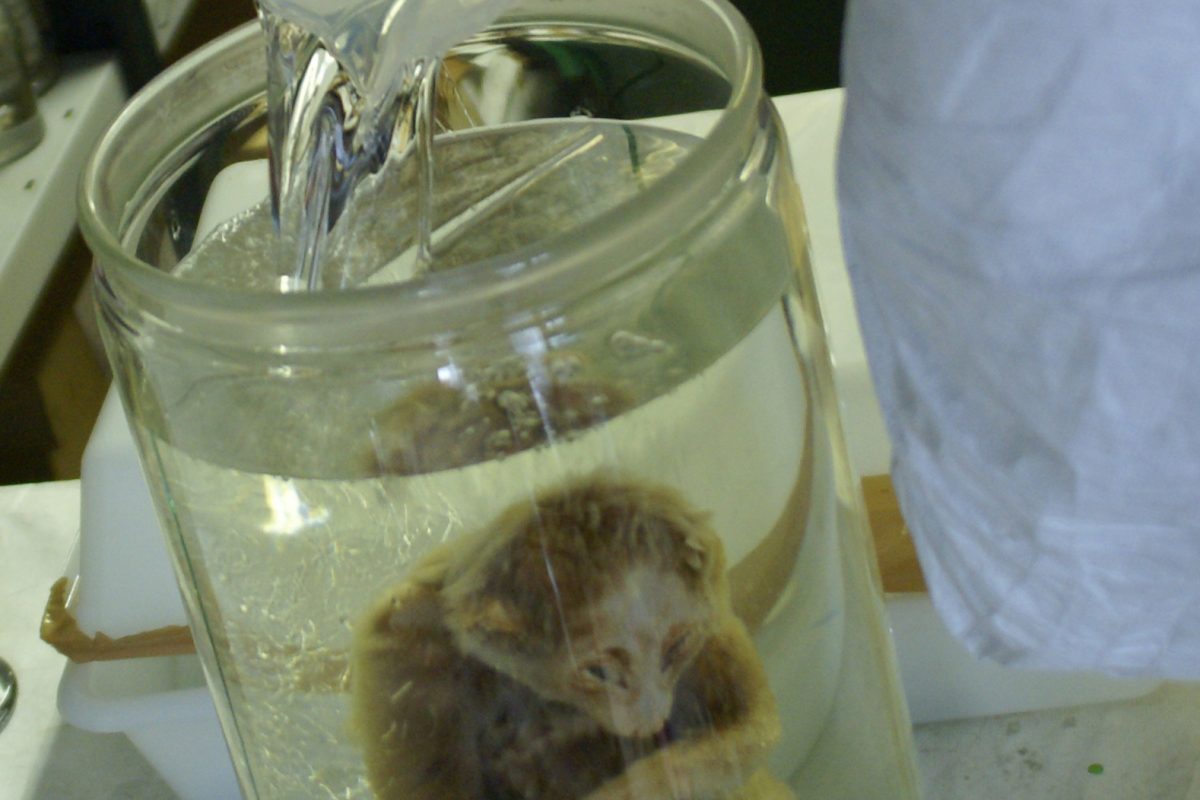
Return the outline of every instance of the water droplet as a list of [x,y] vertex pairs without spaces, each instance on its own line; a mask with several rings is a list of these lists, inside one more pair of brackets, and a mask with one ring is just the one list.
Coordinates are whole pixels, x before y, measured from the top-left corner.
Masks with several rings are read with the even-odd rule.
[[653,354],[660,354],[669,350],[669,345],[661,340],[625,330],[620,330],[615,332],[610,336],[609,345],[619,357],[626,359],[638,358]]

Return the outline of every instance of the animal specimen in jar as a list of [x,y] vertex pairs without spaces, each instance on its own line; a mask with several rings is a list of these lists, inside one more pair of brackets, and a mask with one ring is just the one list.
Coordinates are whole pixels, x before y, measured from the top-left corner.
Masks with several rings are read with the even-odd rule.
[[358,623],[350,667],[354,721],[375,795],[384,800],[644,800],[688,798],[791,798],[791,793],[762,767],[780,732],[775,703],[748,632],[731,610],[722,545],[704,517],[671,489],[598,474],[563,485],[510,507],[485,529],[433,551]]

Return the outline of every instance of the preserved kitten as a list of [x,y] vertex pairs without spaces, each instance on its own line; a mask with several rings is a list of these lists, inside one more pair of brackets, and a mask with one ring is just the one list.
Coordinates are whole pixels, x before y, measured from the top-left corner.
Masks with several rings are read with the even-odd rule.
[[351,671],[354,724],[364,752],[372,788],[381,799],[456,800],[651,800],[655,798],[792,798],[791,792],[761,768],[780,734],[776,705],[745,627],[731,612],[722,546],[704,518],[670,490],[598,474],[513,505],[485,529],[431,553],[404,583],[390,591],[356,628]]
[[523,362],[497,364],[476,381],[456,386],[433,382],[418,386],[374,419],[372,433],[373,443],[372,468],[383,474],[418,474],[459,467],[510,455],[578,432],[611,419],[632,405],[628,395],[610,383],[586,374],[585,362],[577,355],[560,353],[547,360],[543,375],[530,377]]

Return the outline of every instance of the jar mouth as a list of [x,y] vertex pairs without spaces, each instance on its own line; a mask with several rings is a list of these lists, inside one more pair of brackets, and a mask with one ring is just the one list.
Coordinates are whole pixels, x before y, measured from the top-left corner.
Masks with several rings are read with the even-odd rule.
[[[664,30],[644,31],[615,15],[580,21],[563,15],[561,0],[533,0],[501,19],[491,30],[534,24],[574,28],[594,22],[656,37],[701,56],[728,85],[728,98],[711,126],[674,168],[646,189],[570,231],[517,250],[401,283],[333,290],[283,293],[247,292],[179,278],[135,256],[125,243],[155,198],[147,196],[146,186],[162,180],[163,164],[203,128],[259,100],[265,90],[264,46],[258,22],[251,22],[201,48],[164,72],[135,95],[99,142],[83,170],[78,197],[80,227],[95,256],[101,296],[137,295],[139,313],[160,317],[173,329],[240,345],[279,343],[282,329],[292,332],[337,318],[346,346],[376,338],[386,326],[388,338],[407,338],[558,304],[617,279],[722,196],[745,161],[756,129],[760,128],[761,62],[757,45],[747,23],[726,0],[698,0],[685,6],[691,14],[703,15],[708,47],[695,47]],[[262,65],[262,79],[248,88],[244,84],[209,102],[208,108],[180,109],[170,100],[204,74],[243,70],[248,62]],[[175,144],[163,142],[157,158],[137,146],[137,132],[158,125],[184,134]],[[191,112],[190,128],[171,115]],[[284,336],[298,345],[307,337]]]

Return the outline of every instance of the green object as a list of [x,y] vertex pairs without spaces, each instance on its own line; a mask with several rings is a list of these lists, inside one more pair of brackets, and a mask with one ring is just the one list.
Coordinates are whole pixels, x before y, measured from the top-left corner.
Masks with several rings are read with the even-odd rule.
[[1104,768],[1102,764],[1098,763],[1093,763],[1088,766],[1087,770],[1090,774],[1095,775],[1100,775],[1104,773]]

